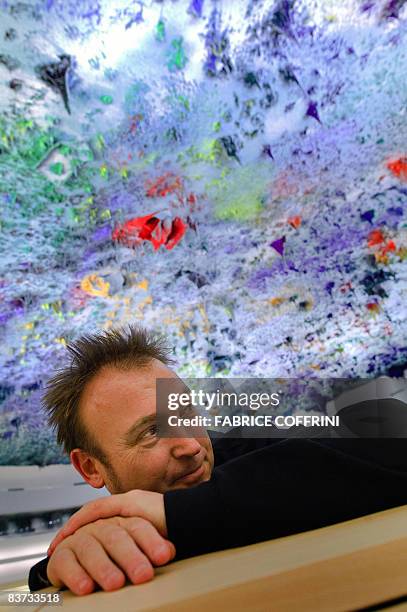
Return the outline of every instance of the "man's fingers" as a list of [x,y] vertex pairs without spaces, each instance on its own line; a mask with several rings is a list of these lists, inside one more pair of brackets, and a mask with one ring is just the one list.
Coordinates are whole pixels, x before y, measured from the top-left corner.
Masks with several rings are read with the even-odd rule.
[[[77,560],[89,576],[105,591],[112,591],[125,585],[125,576],[121,570],[114,564],[101,544],[92,534],[81,531],[73,536],[71,541],[69,542],[69,546],[75,554]],[[51,563],[53,558],[51,556]]]
[[73,551],[68,548],[62,548],[56,552],[48,563],[47,572],[48,578],[52,584],[56,587],[66,586],[77,595],[84,595],[93,592],[95,588],[95,583],[82,567],[78,561]]
[[168,563],[175,555],[175,548],[173,544],[161,536],[155,527],[148,521],[138,517],[133,518],[119,518],[119,524],[123,526],[128,532],[136,544],[141,549],[154,565],[162,565]]
[[123,494],[119,494],[97,500],[86,503],[82,508],[72,515],[64,526],[57,534],[51,543],[48,550],[48,555],[52,554],[56,547],[67,537],[71,535],[82,526],[102,518],[108,518],[113,516],[122,514]]
[[81,528],[100,519],[106,519],[116,517],[137,517],[146,519],[154,525],[163,536],[167,536],[167,531],[163,495],[159,493],[147,491],[132,490],[126,493],[113,495],[111,497],[95,500],[87,504],[73,515],[58,533],[50,545],[48,552],[49,556],[61,542],[67,537],[71,535]]
[[[118,566],[124,570],[131,582],[138,584],[151,580],[154,576],[154,570],[148,557],[140,549],[138,545],[138,540],[131,537],[131,533],[122,527],[112,524],[107,524],[94,530],[95,536],[111,558]],[[140,533],[147,529],[139,528]]]
[[154,575],[154,567],[168,563],[175,555],[175,548],[172,543],[165,539],[148,520],[138,517],[116,517],[101,519],[81,528],[57,547],[48,564],[48,577],[54,586],[65,585],[78,595],[82,595],[92,592],[96,584],[106,591],[112,591],[125,585],[126,575],[133,584],[140,584],[152,579]]

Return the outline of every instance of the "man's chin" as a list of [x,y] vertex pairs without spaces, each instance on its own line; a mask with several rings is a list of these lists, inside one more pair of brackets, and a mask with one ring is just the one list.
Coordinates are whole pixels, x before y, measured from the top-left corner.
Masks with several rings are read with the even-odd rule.
[[176,480],[174,482],[171,487],[171,489],[175,489],[188,488],[198,485],[209,480],[210,478],[210,466],[209,461],[205,460],[202,465],[194,472]]

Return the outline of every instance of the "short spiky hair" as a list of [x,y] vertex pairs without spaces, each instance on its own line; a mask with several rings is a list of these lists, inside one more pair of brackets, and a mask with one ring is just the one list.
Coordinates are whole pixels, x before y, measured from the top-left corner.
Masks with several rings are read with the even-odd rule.
[[107,458],[81,422],[79,411],[80,398],[87,383],[106,365],[126,370],[136,367],[146,367],[154,358],[167,365],[174,362],[170,357],[171,350],[166,344],[165,337],[135,325],[130,325],[126,328],[117,328],[90,335],[86,335],[67,345],[71,360],[65,367],[57,371],[47,384],[46,391],[43,397],[43,405],[48,414],[49,424],[56,430],[58,443],[63,444],[65,450],[68,454],[75,448],[81,448],[107,464]]

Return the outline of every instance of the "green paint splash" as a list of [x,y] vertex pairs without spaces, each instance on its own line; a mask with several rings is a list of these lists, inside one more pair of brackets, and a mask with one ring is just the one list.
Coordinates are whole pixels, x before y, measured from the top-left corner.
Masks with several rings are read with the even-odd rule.
[[213,203],[214,207],[214,215],[217,220],[226,220],[247,221],[257,218],[264,208],[267,191],[267,186],[271,179],[269,167],[262,165],[251,166],[233,169],[222,172],[222,176],[218,179],[214,179],[206,185],[207,192]]
[[183,48],[183,37],[172,39],[171,44],[173,50],[169,52],[169,60],[167,64],[169,70],[172,71],[179,70],[183,69],[188,61]]
[[157,22],[156,29],[155,37],[158,42],[162,42],[165,40],[166,36],[165,25],[164,21],[161,19]]
[[64,172],[64,166],[61,162],[57,162],[57,163],[51,165],[50,167],[50,171],[56,175],[61,176]]

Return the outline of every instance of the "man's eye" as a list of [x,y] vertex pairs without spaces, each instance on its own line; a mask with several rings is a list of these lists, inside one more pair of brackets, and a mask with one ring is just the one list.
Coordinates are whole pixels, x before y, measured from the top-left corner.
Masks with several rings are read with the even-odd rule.
[[158,429],[156,424],[154,424],[144,431],[143,438],[150,438],[157,435]]

